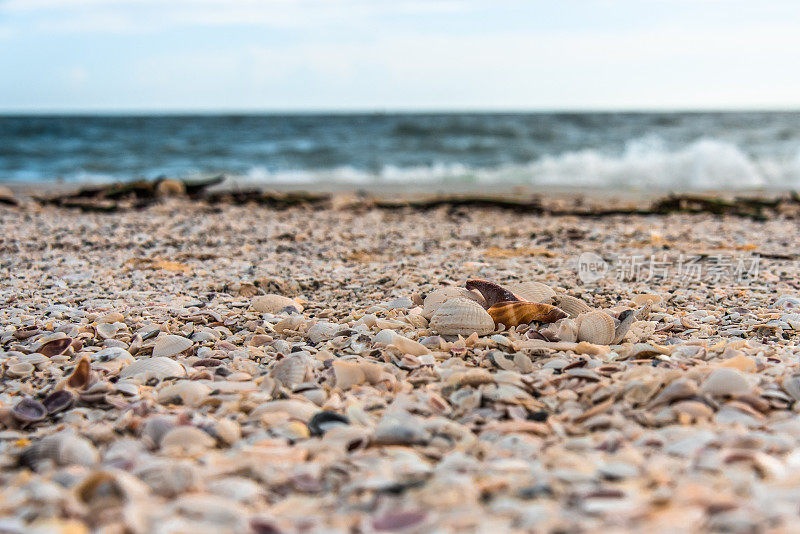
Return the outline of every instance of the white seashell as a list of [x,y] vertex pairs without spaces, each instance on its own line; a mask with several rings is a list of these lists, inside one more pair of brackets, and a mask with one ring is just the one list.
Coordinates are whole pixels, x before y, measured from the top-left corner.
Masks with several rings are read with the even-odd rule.
[[16,362],[9,365],[6,369],[5,375],[12,378],[21,378],[26,376],[30,376],[34,371],[35,367],[32,363],[28,362]]
[[565,318],[551,324],[546,328],[541,330],[542,333],[554,336],[557,341],[564,342],[576,342],[578,339],[578,327],[576,323],[573,319]]
[[276,362],[271,369],[270,374],[275,380],[279,382],[285,387],[290,389],[297,385],[306,381],[307,377],[311,376],[312,372],[312,368],[310,358],[305,354],[293,353],[288,356]]
[[206,449],[213,447],[216,443],[215,439],[199,428],[192,426],[177,426],[167,432],[161,440],[160,448],[169,454],[178,455],[192,455],[202,452]]
[[152,491],[158,495],[170,498],[197,489],[201,481],[200,473],[195,465],[190,461],[159,458],[154,458],[139,465],[133,473],[136,477],[149,486]]
[[363,384],[366,380],[366,376],[360,363],[352,360],[337,360],[333,362],[333,367],[336,380],[336,386],[344,390],[349,389],[356,385]]
[[212,481],[207,484],[207,490],[212,493],[242,503],[253,503],[260,498],[263,494],[261,487],[259,484],[247,478],[238,476],[234,476],[218,480]]
[[736,369],[725,367],[721,367],[714,370],[706,379],[702,385],[701,392],[712,395],[734,395],[748,393],[751,389],[749,384],[743,373]]
[[601,311],[594,311],[585,314],[578,317],[578,341],[583,341],[599,345],[609,345],[614,339],[616,325],[613,318],[605,312]]
[[171,357],[180,354],[189,349],[193,346],[193,341],[181,336],[169,334],[162,334],[156,339],[152,354],[153,357]]
[[259,405],[248,415],[253,418],[260,418],[262,415],[283,412],[294,418],[304,422],[308,422],[314,414],[319,411],[319,407],[311,402],[302,401],[298,399],[282,399],[265,402]]
[[174,360],[163,357],[153,357],[138,360],[122,369],[119,375],[122,378],[129,378],[136,377],[146,381],[153,378],[160,380],[172,377],[182,377],[186,375],[186,370],[181,364]]
[[50,460],[61,466],[74,465],[90,466],[99,462],[100,456],[97,450],[90,441],[69,431],[64,431],[45,437],[25,450],[21,459],[26,465],[35,466],[41,461]]
[[492,333],[495,328],[493,319],[483,307],[474,301],[461,298],[452,298],[440,306],[433,315],[430,322],[430,328],[441,335],[463,335],[467,336],[475,333],[483,335]]
[[553,299],[553,304],[565,312],[571,317],[576,317],[582,314],[592,311],[592,308],[586,302],[579,298],[564,294],[557,294]]
[[296,301],[287,297],[275,294],[269,294],[254,297],[251,301],[251,305],[257,312],[262,313],[278,314],[293,310],[298,313],[303,312],[303,306]]
[[115,337],[119,332],[127,331],[127,324],[120,322],[115,322],[113,323],[104,323],[98,324],[95,328],[97,333],[101,338],[106,339],[111,339]]
[[785,391],[796,401],[800,400],[800,375],[788,375],[783,378],[782,382],[782,386]]
[[179,399],[182,404],[188,406],[195,406],[211,394],[212,388],[205,384],[196,381],[188,380],[181,380],[158,389],[157,400],[161,403],[173,403],[175,399]]
[[462,287],[453,287],[449,286],[434,290],[427,296],[423,302],[422,316],[429,320],[440,306],[449,300],[455,298],[460,298],[474,301],[482,307],[485,305],[485,301],[479,293]]
[[416,356],[420,356],[430,354],[430,350],[420,343],[405,337],[389,329],[383,329],[374,337],[374,342],[393,346],[405,354],[411,354]]
[[332,339],[337,333],[343,329],[343,327],[337,324],[328,322],[321,321],[308,328],[306,335],[311,342],[315,344]]
[[509,290],[519,297],[527,301],[536,303],[549,304],[552,302],[552,298],[556,296],[555,291],[549,286],[540,282],[530,281],[521,283],[509,284],[507,287]]
[[164,436],[177,425],[176,418],[172,416],[160,415],[153,415],[146,419],[142,427],[141,436],[146,443],[150,446],[159,447]]

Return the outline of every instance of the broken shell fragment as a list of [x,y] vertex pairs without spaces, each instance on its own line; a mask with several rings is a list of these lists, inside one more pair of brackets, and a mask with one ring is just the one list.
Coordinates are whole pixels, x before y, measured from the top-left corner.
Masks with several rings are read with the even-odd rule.
[[461,298],[454,298],[444,303],[433,315],[430,322],[430,328],[441,335],[462,335],[467,336],[472,334],[485,335],[494,331],[495,325],[493,318],[485,309],[474,301]]
[[531,323],[531,322],[552,323],[556,321],[567,317],[566,313],[552,305],[529,302],[513,301],[515,302],[501,302],[494,305],[488,309],[488,313],[492,318],[496,326],[503,325],[508,328]]
[[84,356],[79,361],[73,371],[67,379],[66,384],[70,387],[76,389],[83,389],[88,385],[91,375],[91,366],[88,357]]
[[158,390],[157,400],[161,403],[179,403],[188,406],[194,406],[198,404],[211,394],[212,388],[205,384],[196,381],[188,380],[179,380]]
[[601,311],[594,311],[578,317],[578,341],[584,341],[598,345],[608,345],[612,343],[615,337],[615,323],[613,318],[605,312]]

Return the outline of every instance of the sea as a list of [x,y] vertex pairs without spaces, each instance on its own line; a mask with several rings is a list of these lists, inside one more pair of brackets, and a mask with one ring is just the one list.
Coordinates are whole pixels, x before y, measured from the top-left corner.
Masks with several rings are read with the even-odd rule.
[[528,184],[536,186],[640,190],[776,189],[780,190],[800,188],[800,112],[650,112],[646,113],[425,113],[180,115],[24,116],[0,115],[0,182],[63,182],[72,183],[126,181],[161,177],[194,178],[225,174],[231,183],[288,184],[340,183],[357,185],[406,184]]

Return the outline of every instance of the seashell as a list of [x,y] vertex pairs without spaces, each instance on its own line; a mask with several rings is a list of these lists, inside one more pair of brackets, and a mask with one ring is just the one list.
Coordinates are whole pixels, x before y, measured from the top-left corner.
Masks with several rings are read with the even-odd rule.
[[579,298],[564,294],[557,294],[553,300],[553,304],[565,312],[571,317],[576,317],[582,314],[592,311],[592,309],[586,302]]
[[156,339],[152,354],[153,357],[163,357],[168,358],[180,354],[189,349],[194,345],[193,341],[187,338],[176,335],[168,334],[166,335],[161,335]]
[[710,373],[704,382],[701,388],[701,392],[709,395],[730,396],[740,394],[748,393],[751,388],[743,373],[735,369],[726,367],[719,367]]
[[343,329],[339,324],[321,321],[308,328],[306,335],[311,342],[315,344],[332,339]]
[[212,435],[222,442],[231,445],[237,442],[242,436],[240,425],[235,420],[224,418],[215,422],[211,429]]
[[[217,480],[212,481],[207,484],[207,490],[212,493],[241,503],[253,503],[259,499],[263,494],[261,486],[256,482],[242,476],[232,476]],[[255,528],[254,532],[261,532]]]
[[484,308],[485,301],[479,293],[460,287],[453,287],[449,286],[436,289],[433,291],[424,299],[423,304],[422,316],[427,319],[430,319],[440,306],[452,298],[464,298],[468,300],[473,300]]
[[800,401],[800,375],[792,375],[784,377],[781,384],[783,389],[796,401]]
[[26,362],[31,364],[35,367],[42,366],[46,364],[50,364],[52,359],[40,353],[31,353],[29,354],[20,354],[17,358],[17,362]]
[[373,339],[374,342],[393,346],[405,354],[409,354],[419,356],[430,354],[430,350],[419,342],[412,340],[393,331],[388,329],[383,329]]
[[168,454],[179,455],[193,455],[215,446],[216,440],[204,431],[196,427],[183,425],[175,427],[167,432],[161,440],[160,449]]
[[303,306],[296,301],[287,297],[275,294],[255,296],[251,301],[251,307],[260,313],[268,313],[272,314],[287,313],[299,313],[303,311]]
[[272,367],[269,375],[285,387],[291,389],[307,380],[312,374],[312,366],[309,357],[305,354],[293,353],[275,363]]
[[113,323],[103,323],[96,325],[95,329],[97,333],[101,338],[106,339],[111,339],[115,337],[120,331],[127,330],[125,323],[119,322],[115,322]]
[[382,417],[375,429],[373,440],[374,443],[380,445],[406,445],[425,444],[430,440],[431,436],[429,431],[425,429],[419,418],[413,416],[405,412],[390,412],[386,411]]
[[485,307],[488,308],[500,302],[515,301],[520,301],[524,300],[509,290],[497,284],[485,280],[475,279],[471,279],[466,282],[465,287],[470,290],[476,290],[482,295],[486,302]]
[[613,318],[605,312],[601,311],[594,311],[581,315],[578,319],[578,340],[587,342],[598,345],[609,345],[614,340],[615,334],[615,323]]
[[20,456],[20,462],[24,465],[36,469],[41,462],[51,460],[60,466],[75,465],[91,466],[99,462],[100,456],[93,444],[88,440],[69,431],[63,431],[43,438],[25,449]]
[[83,389],[88,385],[91,373],[91,366],[88,357],[84,356],[78,363],[66,381],[68,386],[77,389]]
[[155,187],[155,195],[160,198],[171,197],[180,197],[186,195],[186,186],[183,182],[176,180],[167,178],[158,180],[158,181]]
[[74,401],[74,394],[67,390],[59,390],[48,395],[42,402],[47,411],[48,415],[62,411],[70,407]]
[[46,417],[48,412],[46,407],[40,402],[34,399],[25,397],[21,400],[13,407],[12,412],[13,416],[18,420],[25,423],[30,423],[40,421]]
[[551,323],[567,317],[567,314],[561,310],[551,305],[531,302],[511,301],[496,303],[487,310],[497,326],[502,325],[509,328],[533,322]]
[[625,310],[620,314],[618,318],[620,322],[616,325],[614,333],[614,338],[612,342],[614,344],[619,344],[624,338],[630,328],[631,325],[638,320],[639,315],[637,311],[628,309],[630,310]]
[[67,350],[73,342],[72,338],[62,335],[64,336],[53,339],[50,339],[38,345],[35,349],[35,351],[49,358],[61,354]]
[[254,418],[258,418],[265,414],[279,413],[284,412],[293,418],[307,423],[319,409],[315,404],[297,399],[280,399],[263,403],[256,407],[249,415]]
[[311,435],[314,436],[322,436],[330,429],[337,426],[349,425],[350,423],[347,417],[336,412],[328,411],[321,411],[314,414],[307,425]]
[[142,426],[141,437],[151,445],[157,448],[159,447],[164,436],[177,425],[177,421],[174,416],[155,415],[147,418]]
[[33,364],[29,362],[16,362],[9,365],[6,369],[5,375],[12,378],[20,378],[24,377],[29,376],[34,373],[35,368]]
[[557,321],[546,328],[540,331],[547,339],[554,338],[553,341],[570,342],[576,342],[578,339],[578,327],[575,321],[569,318],[565,318]]
[[138,466],[133,473],[137,478],[143,482],[156,494],[163,497],[172,498],[189,491],[196,489],[200,485],[201,479],[198,469],[191,461],[157,458],[153,458]]
[[300,315],[294,314],[286,317],[282,319],[277,323],[273,327],[274,331],[278,333],[283,333],[289,331],[297,331],[299,327],[303,324],[303,319]]
[[122,313],[114,311],[105,314],[97,318],[96,321],[97,324],[107,323],[124,322],[124,317]]
[[662,296],[655,294],[638,294],[633,296],[632,300],[636,306],[640,306],[653,305],[660,303],[662,300]]
[[697,394],[698,390],[697,386],[693,381],[682,378],[673,381],[667,386],[654,398],[650,404],[650,408],[665,404],[669,404],[677,400],[687,399],[692,397]]
[[356,385],[363,384],[366,380],[366,376],[363,368],[358,362],[351,360],[335,360],[333,364],[334,373],[336,381],[336,386],[344,390],[349,389]]
[[474,333],[481,335],[492,333],[495,327],[493,318],[486,310],[474,301],[461,298],[453,298],[441,305],[433,315],[430,322],[430,328],[440,334],[445,335],[470,335]]
[[556,295],[555,291],[549,286],[540,282],[530,281],[521,283],[509,284],[508,289],[516,296],[523,300],[536,303],[549,304]]
[[172,377],[182,377],[186,375],[186,370],[182,365],[174,360],[163,357],[153,357],[138,360],[122,369],[119,375],[120,378],[128,378],[137,377],[145,381],[152,379],[160,380]]
[[188,406],[195,406],[211,394],[212,388],[205,384],[196,381],[188,380],[179,380],[174,383],[166,386],[158,390],[157,399],[159,403],[175,403],[176,399],[182,404]]

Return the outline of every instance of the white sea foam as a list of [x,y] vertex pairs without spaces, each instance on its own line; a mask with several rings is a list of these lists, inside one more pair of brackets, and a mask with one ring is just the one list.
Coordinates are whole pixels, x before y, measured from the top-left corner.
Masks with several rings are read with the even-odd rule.
[[333,182],[358,184],[447,182],[526,183],[552,186],[674,190],[775,188],[780,189],[800,187],[800,151],[792,158],[784,160],[751,158],[736,146],[730,143],[714,139],[702,139],[680,148],[669,150],[658,138],[647,138],[629,142],[622,154],[610,154],[591,149],[548,155],[527,164],[512,164],[489,168],[474,168],[459,164],[407,167],[385,166],[378,172],[370,172],[346,166],[329,169],[270,172],[262,167],[253,167],[247,174],[234,177],[233,182],[280,183],[298,183]]

